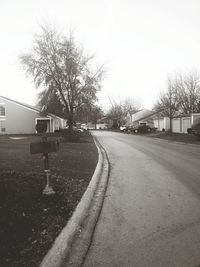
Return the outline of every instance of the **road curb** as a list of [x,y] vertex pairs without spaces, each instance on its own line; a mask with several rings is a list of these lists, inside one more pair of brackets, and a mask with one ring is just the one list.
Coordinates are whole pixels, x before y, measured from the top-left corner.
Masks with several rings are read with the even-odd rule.
[[46,255],[40,265],[40,267],[50,267],[73,266],[81,266],[85,258],[90,245],[91,241],[98,218],[100,214],[103,203],[105,193],[107,186],[109,174],[109,164],[106,152],[102,146],[95,137],[93,137],[98,150],[98,154],[99,156],[97,165],[91,180],[85,192],[75,210],[71,218],[56,239],[52,247]]

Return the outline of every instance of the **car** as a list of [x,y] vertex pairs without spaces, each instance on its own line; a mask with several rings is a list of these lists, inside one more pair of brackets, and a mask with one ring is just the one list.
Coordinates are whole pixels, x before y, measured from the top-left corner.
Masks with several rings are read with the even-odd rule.
[[125,133],[132,133],[134,129],[132,126],[126,126],[126,128],[122,131]]
[[199,120],[193,125],[192,126],[192,127],[187,129],[187,132],[193,134],[197,136],[200,136],[200,121]]
[[120,126],[120,131],[123,131],[128,127],[124,125],[125,126]]
[[137,134],[138,133],[149,133],[157,131],[156,130],[156,128],[152,127],[151,127],[148,125],[138,125],[133,128],[133,132]]

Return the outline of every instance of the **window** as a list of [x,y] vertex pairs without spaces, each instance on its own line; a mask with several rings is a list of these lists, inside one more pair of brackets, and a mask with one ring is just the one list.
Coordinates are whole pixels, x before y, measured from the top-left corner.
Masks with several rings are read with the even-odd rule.
[[5,116],[5,106],[1,104],[0,105],[0,116]]
[[0,120],[0,133],[5,133],[6,131],[6,127],[5,122],[7,121],[3,120]]

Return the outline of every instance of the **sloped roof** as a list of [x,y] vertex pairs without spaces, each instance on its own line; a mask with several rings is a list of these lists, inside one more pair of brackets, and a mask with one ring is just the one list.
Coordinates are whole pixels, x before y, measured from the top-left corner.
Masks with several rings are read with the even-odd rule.
[[4,99],[8,101],[19,105],[32,110],[38,113],[42,112],[38,109],[28,104],[22,103],[24,102],[19,102],[15,100],[8,98],[9,97],[0,96],[0,98]]
[[147,109],[143,109],[137,112],[132,115],[132,120],[133,124],[135,122],[137,122],[143,119],[147,118],[155,113],[155,112],[152,111]]
[[[41,113],[41,110],[40,110],[35,107],[25,103],[14,100],[7,97],[1,96],[0,97],[1,98],[5,100],[16,104],[24,107],[33,111],[37,113]],[[47,116],[61,119],[63,118],[57,116],[53,114],[48,113]]]
[[98,123],[105,123],[103,122],[108,121],[112,120],[109,116],[105,116],[97,120]]
[[181,118],[186,117],[187,118],[192,116],[189,114],[181,114],[173,117],[174,118]]

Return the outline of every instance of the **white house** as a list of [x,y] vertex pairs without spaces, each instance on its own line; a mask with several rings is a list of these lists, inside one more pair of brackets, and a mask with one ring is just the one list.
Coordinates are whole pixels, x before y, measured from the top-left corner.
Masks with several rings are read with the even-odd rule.
[[42,116],[40,110],[37,109],[31,106],[8,98],[0,95],[0,134],[23,134],[36,133],[35,127],[37,123],[43,123],[47,124],[47,132],[53,132],[57,129],[65,127],[66,123],[64,119],[51,114],[49,114],[46,116]]
[[113,125],[113,120],[112,120],[109,118],[105,116],[105,117],[102,118],[97,120],[96,129],[101,129],[99,130],[104,129],[108,129],[112,127]]
[[143,109],[139,111],[132,114],[128,113],[125,120],[126,120],[126,125],[129,126],[134,126],[139,124],[148,125],[152,127],[153,127],[153,120],[152,115],[156,112],[151,111],[147,109]]
[[[197,123],[197,121],[200,121],[200,113],[191,113],[193,114],[181,115],[177,116],[172,119],[172,132],[177,133],[187,133],[188,128],[189,128],[193,127],[191,126]],[[170,119],[167,117],[159,117],[159,115],[156,115],[153,120],[154,120],[154,126],[160,131],[164,130],[167,131],[170,129]]]
[[176,133],[187,133],[187,129],[193,127],[191,126],[197,123],[197,121],[200,121],[200,113],[193,113],[189,115],[183,115],[175,117],[172,120],[172,131]]
[[126,118],[126,125],[130,126],[134,126],[139,124],[142,125],[147,125],[151,127],[154,127],[158,129],[158,131],[162,131],[164,129],[165,131],[169,130],[170,126],[170,121],[168,117],[161,117],[158,112],[146,109],[143,109],[133,114],[128,114]]
[[[145,109],[144,109],[132,114],[128,114],[126,118],[126,125],[129,126],[133,126],[139,124],[148,125],[151,127],[155,127],[159,131],[168,131],[170,128],[170,121],[169,117],[160,116],[159,112],[156,112]],[[200,113],[193,113],[189,115],[181,115],[177,116],[172,119],[172,132],[177,133],[186,133],[188,132],[188,128],[190,128],[198,122],[200,122]]]

